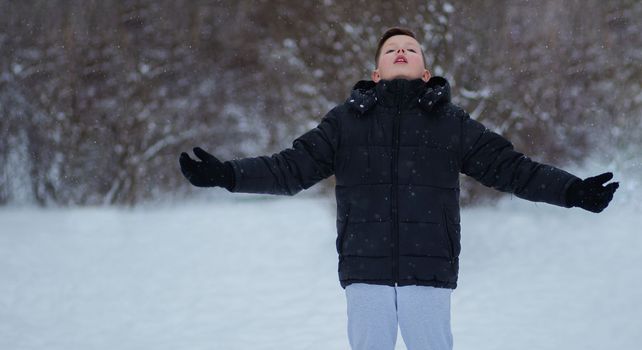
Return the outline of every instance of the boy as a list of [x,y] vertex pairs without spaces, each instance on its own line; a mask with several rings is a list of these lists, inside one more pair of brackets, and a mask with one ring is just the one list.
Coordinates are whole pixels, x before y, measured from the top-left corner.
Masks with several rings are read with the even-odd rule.
[[293,195],[334,173],[336,179],[338,272],[341,285],[346,291],[349,341],[352,349],[391,349],[395,347],[398,325],[408,349],[452,349],[450,314],[450,295],[457,285],[460,247],[459,172],[469,175],[485,185],[530,201],[543,202],[568,208],[576,206],[594,212],[600,212],[607,206],[619,184],[615,182],[602,186],[614,176],[606,173],[583,180],[558,168],[536,162],[514,150],[510,142],[473,119],[461,108],[451,103],[449,83],[442,77],[432,77],[426,68],[422,50],[413,33],[407,29],[395,27],[386,31],[379,41],[371,81],[358,81],[348,99],[328,112],[318,126],[294,140],[292,147],[272,155],[221,162],[200,148],[195,148],[194,153],[201,161],[192,160],[185,152],[180,155],[180,166],[185,177],[195,186],[221,186],[233,192]]

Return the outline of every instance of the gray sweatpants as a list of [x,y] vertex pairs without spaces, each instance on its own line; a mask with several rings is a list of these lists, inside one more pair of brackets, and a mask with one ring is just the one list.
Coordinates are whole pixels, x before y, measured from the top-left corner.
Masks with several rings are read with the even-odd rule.
[[453,344],[450,321],[450,305],[452,289],[430,287],[413,285],[409,286],[390,286],[359,283],[352,283],[345,288],[347,303],[348,325],[348,336],[350,344],[352,350],[394,350],[396,342],[398,326],[408,350],[452,350]]

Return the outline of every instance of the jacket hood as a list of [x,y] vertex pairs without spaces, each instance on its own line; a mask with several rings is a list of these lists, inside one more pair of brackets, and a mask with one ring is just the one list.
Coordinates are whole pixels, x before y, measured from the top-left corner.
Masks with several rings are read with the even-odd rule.
[[451,98],[450,91],[450,86],[448,82],[445,78],[439,76],[435,76],[430,78],[428,82],[418,79],[407,80],[403,79],[381,80],[377,83],[371,80],[361,80],[356,83],[352,89],[350,96],[345,102],[361,116],[377,103],[390,107],[401,104],[406,108],[418,104],[428,112],[437,106],[444,103],[450,102]]

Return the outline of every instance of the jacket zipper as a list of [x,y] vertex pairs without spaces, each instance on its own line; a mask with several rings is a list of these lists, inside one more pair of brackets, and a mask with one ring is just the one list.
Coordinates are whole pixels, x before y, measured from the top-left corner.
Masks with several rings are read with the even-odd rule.
[[444,225],[447,241],[449,248],[450,257],[449,255],[450,263],[454,265],[454,247],[451,236],[450,231],[448,227],[448,217],[447,212],[445,207],[442,207],[444,223]]
[[397,112],[395,117],[393,120],[393,155],[392,164],[393,168],[392,173],[392,201],[393,207],[392,206],[393,239],[394,245],[393,256],[393,275],[395,284],[398,284],[399,258],[398,210],[398,167],[399,135],[399,127],[401,110],[400,109],[400,102],[397,100]]

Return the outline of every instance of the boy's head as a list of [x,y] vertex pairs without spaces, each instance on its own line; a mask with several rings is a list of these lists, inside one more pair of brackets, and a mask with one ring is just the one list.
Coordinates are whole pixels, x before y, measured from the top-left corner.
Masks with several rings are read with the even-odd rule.
[[383,79],[390,80],[396,78],[401,78],[410,80],[420,78],[425,81],[429,80],[431,76],[430,72],[425,68],[425,61],[422,49],[413,32],[407,29],[398,27],[394,27],[387,30],[383,35],[379,41],[375,57],[375,69],[372,73],[372,80],[376,83]]

